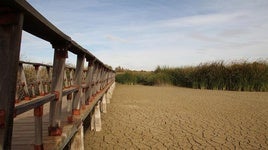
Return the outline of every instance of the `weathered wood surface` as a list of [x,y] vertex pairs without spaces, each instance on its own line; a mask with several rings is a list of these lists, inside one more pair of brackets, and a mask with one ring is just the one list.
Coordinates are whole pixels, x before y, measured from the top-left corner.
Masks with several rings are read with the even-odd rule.
[[13,116],[14,105],[15,101],[16,89],[16,83],[19,60],[20,48],[23,20],[23,15],[14,11],[14,10],[5,11],[5,9],[2,9],[0,19],[0,47],[1,53],[0,60],[0,137],[5,137],[0,139],[0,148],[6,149],[10,149],[10,143],[12,134]]
[[[42,123],[43,129],[42,128],[43,136],[43,142],[44,148],[45,150],[62,149],[69,141],[79,129],[82,122],[90,113],[93,109],[97,102],[100,100],[104,93],[106,93],[110,86],[111,86],[112,82],[109,84],[95,96],[89,104],[90,105],[86,105],[85,109],[81,109],[80,113],[82,114],[78,115],[74,115],[74,122],[69,124],[67,119],[66,119],[68,115],[67,110],[67,100],[66,96],[63,97],[62,102],[62,103],[61,126],[63,130],[62,129],[63,132],[61,136],[48,136],[49,116],[49,103],[46,103],[43,108],[43,125]],[[12,149],[17,150],[26,150],[33,149],[34,145],[34,141],[35,131],[33,110],[24,113],[14,118],[13,134],[12,139]]]
[[53,47],[55,48],[54,55],[53,72],[51,88],[51,93],[56,92],[57,98],[57,100],[53,101],[50,102],[50,109],[49,126],[50,124],[49,130],[49,134],[52,135],[60,135],[61,129],[60,124],[61,126],[61,114],[62,98],[63,80],[64,72],[65,62],[68,53],[67,52],[65,49],[67,49],[67,46],[63,45],[57,46],[54,45]]
[[[72,138],[82,120],[86,118],[101,97],[111,84],[107,84],[103,89],[105,74],[113,73],[113,77],[105,79],[111,83],[114,82],[114,71],[105,65],[87,50],[82,47],[52,24],[25,0],[11,0],[9,1],[0,1],[1,8],[0,23],[0,49],[1,49],[0,74],[0,149],[11,149],[11,141],[14,142],[12,149],[26,149],[30,146],[40,146],[35,149],[44,149],[40,145],[44,144],[46,149],[60,149]],[[45,65],[37,63],[19,62],[19,58],[22,30],[26,31],[31,34],[50,42],[52,46],[55,50],[55,54],[53,64],[53,74],[50,73],[51,65]],[[83,88],[82,96],[83,104],[90,99],[90,105],[81,111],[81,115],[75,116],[73,124],[68,124],[66,117],[66,105],[62,110],[62,95],[66,94],[75,95],[80,95],[80,93],[76,94],[78,90],[81,92]],[[64,84],[70,86],[75,81],[79,88],[66,91],[62,91],[63,85],[65,62],[67,55],[69,51],[79,56],[83,56],[82,60],[78,58],[78,62],[75,80],[73,78],[73,69],[70,75],[70,85]],[[36,89],[33,83],[27,88],[26,78],[23,69],[22,63],[30,65],[34,65],[36,69],[36,76],[38,88]],[[52,76],[52,80],[42,85],[42,81],[39,76],[39,66],[46,67],[49,78]],[[85,80],[86,76],[83,76],[83,65],[85,57],[87,61],[92,60],[94,64],[87,74],[92,76],[87,78],[87,83]],[[18,98],[17,91],[19,86],[24,88],[25,95]],[[81,96],[74,99],[77,105],[75,109],[80,109]],[[16,85],[18,69],[20,63],[19,79],[21,83]],[[44,95],[48,93],[49,83],[51,93],[40,99],[39,95]],[[15,119],[15,124],[13,127],[13,117],[18,115]],[[86,85],[81,85],[81,82],[86,82]],[[19,104],[14,104],[16,99]],[[13,128],[15,134],[12,136]],[[83,89],[88,88],[87,92]],[[50,137],[47,136],[50,132]],[[63,128],[63,135],[61,133]]]

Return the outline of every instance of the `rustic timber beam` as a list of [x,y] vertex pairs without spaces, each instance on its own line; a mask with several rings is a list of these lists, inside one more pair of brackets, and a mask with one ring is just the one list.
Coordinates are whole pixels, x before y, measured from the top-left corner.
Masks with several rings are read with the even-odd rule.
[[73,115],[80,115],[80,111],[81,103],[80,98],[82,90],[81,86],[82,84],[82,75],[84,66],[85,56],[86,55],[77,55],[76,71],[75,72],[74,82],[75,86],[76,86],[80,89],[79,90],[78,92],[74,94],[73,107],[72,105],[73,110],[72,108]]
[[48,67],[54,67],[52,65],[40,63],[31,62],[23,61],[19,61],[19,64],[23,64],[36,65]]
[[56,93],[57,95],[57,99],[53,101],[50,102],[49,120],[49,124],[48,131],[50,136],[58,136],[62,134],[61,119],[62,92],[63,86],[63,79],[64,73],[65,61],[68,56],[68,54],[67,50],[69,46],[69,44],[67,43],[57,43],[54,45],[52,45],[55,50],[54,51],[53,71],[52,81],[51,88],[51,93]]
[[[23,113],[28,111],[45,104],[56,99],[56,94],[51,93],[49,94],[48,94],[44,96],[35,98],[28,102],[27,103],[19,104],[16,106],[15,105],[14,112],[14,117],[15,117]],[[78,88],[74,87],[70,87],[72,88],[66,89],[64,90],[62,94],[62,96],[65,96],[71,93],[77,92],[78,90]]]
[[5,7],[1,7],[0,26],[0,47],[1,51],[0,60],[0,101],[0,149],[11,149],[11,142],[13,126],[13,116],[15,100],[16,87],[17,75],[19,63],[20,45],[22,32],[23,20],[23,14],[15,10]]
[[6,5],[14,9],[18,10],[24,14],[24,19],[23,30],[30,33],[31,34],[36,36],[49,42],[57,40],[62,40],[71,41],[71,39],[70,37],[66,35],[51,23],[34,8],[26,1],[24,0],[5,0],[4,3]]
[[88,63],[88,67],[85,83],[85,87],[86,85],[85,90],[86,88],[85,93],[85,104],[88,105],[89,103],[90,98],[91,96],[90,94],[92,90],[91,86],[92,82],[92,80],[94,65],[95,59],[87,59]]

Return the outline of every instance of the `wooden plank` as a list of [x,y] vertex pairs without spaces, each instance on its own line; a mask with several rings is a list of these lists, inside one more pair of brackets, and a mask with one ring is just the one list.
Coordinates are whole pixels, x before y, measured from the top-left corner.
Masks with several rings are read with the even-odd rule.
[[[53,92],[53,94],[49,93],[51,94],[48,94],[44,96],[37,96],[36,98],[32,99],[29,101],[28,100],[24,100],[19,103],[15,104],[15,109],[14,113],[15,115],[19,115],[36,107],[38,107],[44,104],[53,100],[55,100],[56,96]],[[71,87],[67,89],[63,89],[62,96],[65,96],[71,93],[79,91],[77,87]]]
[[99,64],[98,63],[94,63],[94,72],[92,81],[93,83],[92,91],[91,95],[95,95],[96,93],[97,85],[99,70]]
[[73,109],[73,115],[77,115],[80,114],[80,109],[81,103],[80,99],[82,90],[81,86],[82,84],[82,77],[84,65],[85,55],[77,55],[77,61],[75,74],[74,81],[75,86],[79,87],[79,91],[76,93],[74,93],[74,97],[72,109]]
[[54,94],[50,94],[43,96],[39,96],[35,98],[30,101],[24,101],[18,104],[16,104],[14,114],[16,115],[20,115],[20,114],[35,108],[41,106],[46,103],[51,101],[55,99],[56,95]]
[[45,64],[41,63],[30,62],[24,61],[19,61],[19,64],[23,64],[36,65],[48,67],[52,67],[52,65]]
[[[61,119],[62,135],[60,136],[48,136],[47,131],[47,127],[49,127],[49,103],[45,103],[43,110],[44,114],[43,115],[43,121],[42,125],[43,127],[42,131],[43,137],[43,141],[44,149],[46,150],[59,149],[63,149],[66,145],[79,129],[80,125],[90,113],[101,98],[107,91],[112,84],[113,83],[109,83],[105,88],[96,95],[90,104],[86,106],[86,109],[82,110],[81,111],[81,115],[78,115],[74,116],[74,119],[72,123],[70,123],[66,120],[65,120],[68,114],[67,111],[67,101],[66,96],[63,97],[62,102],[62,112]],[[17,150],[24,150],[33,149],[34,145],[34,121],[33,110],[26,112],[18,116],[14,119],[14,126],[13,131],[14,133],[12,137],[12,149]]]
[[15,101],[17,74],[19,63],[20,46],[21,40],[22,29],[23,21],[23,15],[19,13],[16,13],[11,10],[6,12],[1,12],[0,20],[10,20],[10,22],[0,22],[0,48],[1,52],[0,59],[0,99],[0,149],[11,149],[11,142],[13,123],[13,113]]
[[71,38],[65,34],[50,22],[43,16],[25,0],[13,0],[15,1],[10,1],[10,5],[13,5],[11,6],[21,10],[25,15],[25,23],[23,27],[24,30],[38,37],[50,42],[55,41],[71,41]]
[[85,98],[85,104],[88,104],[91,96],[90,94],[92,90],[92,85],[91,87],[92,81],[92,80],[94,65],[95,59],[91,59],[89,60],[88,61],[88,68],[86,78],[86,84],[85,82],[87,89],[86,87],[85,96],[86,100]]
[[63,80],[65,64],[65,61],[68,56],[67,49],[68,47],[69,46],[64,44],[58,43],[60,45],[53,45],[53,48],[55,48],[54,54],[53,69],[53,73],[51,89],[51,93],[56,92],[57,98],[58,99],[50,102],[49,121],[49,135],[61,135],[61,126],[60,128],[61,122],[61,112],[62,98]]

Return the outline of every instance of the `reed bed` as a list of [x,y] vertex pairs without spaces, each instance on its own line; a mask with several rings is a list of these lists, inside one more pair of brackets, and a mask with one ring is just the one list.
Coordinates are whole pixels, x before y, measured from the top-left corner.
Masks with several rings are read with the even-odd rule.
[[166,84],[184,87],[199,89],[223,90],[238,91],[268,91],[268,65],[267,61],[257,61],[251,62],[243,61],[227,63],[224,63],[224,61],[214,61],[216,62],[203,63],[197,66],[172,68],[166,66],[162,67],[158,66],[155,70],[151,72],[147,72],[127,71],[123,73],[117,74],[116,81],[123,84],[131,84],[154,85],[166,85]]

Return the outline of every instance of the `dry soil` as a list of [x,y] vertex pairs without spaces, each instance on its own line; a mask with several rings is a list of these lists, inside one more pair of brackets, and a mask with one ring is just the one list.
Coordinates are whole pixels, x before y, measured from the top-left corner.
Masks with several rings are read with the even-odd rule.
[[173,87],[157,87],[134,85],[121,85],[117,84],[111,103],[107,106],[108,114],[102,114],[102,131],[96,132],[88,130],[85,136],[85,147],[87,150],[92,149],[189,149],[268,149],[268,92],[239,92],[225,91],[201,90]]

